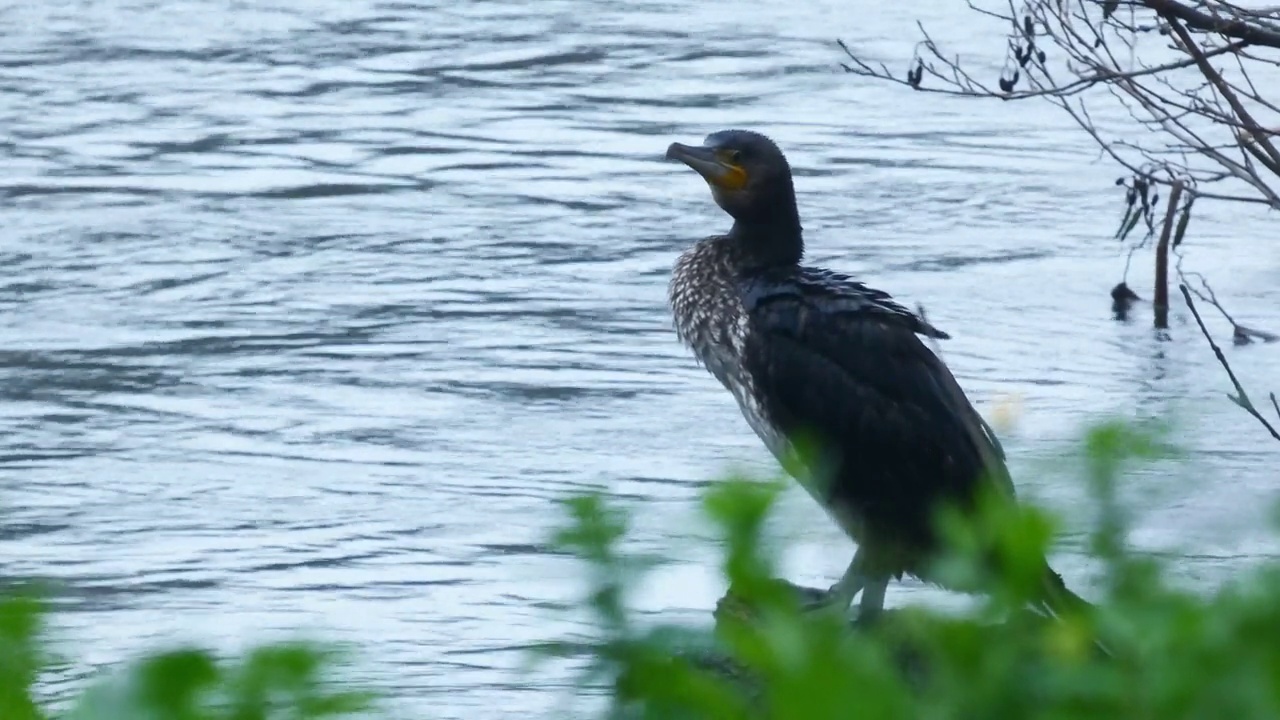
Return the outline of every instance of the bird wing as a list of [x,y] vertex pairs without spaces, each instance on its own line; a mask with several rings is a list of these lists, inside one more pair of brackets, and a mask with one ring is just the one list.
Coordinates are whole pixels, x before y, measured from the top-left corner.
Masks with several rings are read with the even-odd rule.
[[745,364],[770,420],[785,434],[815,440],[825,452],[836,452],[842,467],[829,494],[855,494],[870,515],[880,514],[887,521],[919,522],[919,509],[938,499],[970,499],[985,471],[1010,497],[1014,493],[999,443],[943,362],[918,336],[948,337],[883,294],[835,273],[807,271],[784,278],[759,277],[744,282],[743,300],[751,328],[744,351]]

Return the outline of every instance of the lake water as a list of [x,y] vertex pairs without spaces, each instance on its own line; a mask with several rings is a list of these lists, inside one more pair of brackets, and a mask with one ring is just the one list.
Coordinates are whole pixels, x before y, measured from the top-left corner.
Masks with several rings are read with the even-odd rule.
[[[1004,396],[1020,397],[1019,424],[1004,437],[1021,493],[1062,511],[1071,522],[1054,564],[1087,596],[1095,569],[1082,559],[1079,479],[1052,467],[1090,419],[1108,414],[1177,417],[1190,457],[1132,474],[1125,489],[1139,513],[1135,542],[1173,554],[1179,578],[1205,588],[1280,550],[1266,526],[1280,446],[1225,397],[1227,381],[1178,298],[1168,336],[1110,318],[1108,290],[1122,275],[1125,249],[1110,239],[1121,210],[1116,169],[1050,104],[948,101],[840,73],[840,37],[904,72],[919,19],[995,78],[1004,29],[951,2],[909,11],[881,2],[399,2],[9,2],[0,15],[11,29],[0,52],[0,327],[0,424],[0,559],[5,574],[65,581],[53,630],[75,660],[50,679],[49,694],[62,698],[98,668],[182,641],[228,650],[296,633],[357,644],[355,678],[379,688],[403,716],[477,719],[548,713],[569,689],[575,663],[556,662],[531,677],[517,673],[531,644],[582,633],[581,619],[559,611],[582,593],[581,567],[545,545],[565,493],[602,488],[636,513],[633,548],[676,552],[633,600],[648,617],[705,622],[721,589],[710,532],[696,521],[698,492],[727,469],[774,467],[728,396],[675,340],[664,300],[672,260],[692,240],[727,227],[701,179],[661,157],[667,145],[726,127],[753,127],[775,137],[793,161],[812,261],[854,272],[914,307],[952,335],[944,355],[985,414]],[[1205,204],[1186,246],[1189,266],[1210,276],[1229,308],[1244,324],[1280,330],[1280,256],[1266,215]],[[852,548],[798,490],[788,495],[776,521],[791,580],[825,586],[843,570]],[[1259,399],[1280,387],[1280,345],[1228,346],[1235,369]],[[908,582],[891,586],[888,603],[950,601],[947,594]],[[1139,253],[1129,281],[1149,299],[1150,254]],[[1223,341],[1230,328],[1206,311]]]

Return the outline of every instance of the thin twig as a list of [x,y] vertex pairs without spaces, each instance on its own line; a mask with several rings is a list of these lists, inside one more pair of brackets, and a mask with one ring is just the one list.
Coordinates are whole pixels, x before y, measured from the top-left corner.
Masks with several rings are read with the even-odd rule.
[[[844,41],[837,39],[837,43],[858,67],[841,64],[843,71],[853,74],[892,82],[912,87],[920,92],[967,97],[985,97],[993,95],[1009,100],[1017,100],[1049,96],[1067,96],[1077,94],[1099,84],[1156,75],[1198,65],[1194,57],[1128,72],[1123,72],[1110,69],[1103,65],[1090,62],[1094,74],[1078,78],[1062,86],[1052,85],[1035,90],[996,93],[967,75],[954,75],[959,67],[955,62],[938,56],[953,72],[953,78],[944,78],[930,67],[925,68],[934,76],[946,80],[959,89],[913,85],[905,79],[895,77],[884,68],[877,70],[856,56]],[[1246,46],[1243,42],[1238,42],[1203,53],[1208,58],[1236,52]]]
[[[1202,333],[1211,347],[1216,357],[1225,370],[1236,391],[1236,396],[1227,395],[1230,399],[1257,419],[1270,433],[1276,440],[1280,442],[1280,433],[1256,410],[1243,387],[1236,377],[1222,351],[1212,338],[1195,306],[1188,288],[1184,284],[1180,284],[1180,289]],[[1276,397],[1272,393],[1273,405]],[[1276,410],[1280,415],[1280,405]]]

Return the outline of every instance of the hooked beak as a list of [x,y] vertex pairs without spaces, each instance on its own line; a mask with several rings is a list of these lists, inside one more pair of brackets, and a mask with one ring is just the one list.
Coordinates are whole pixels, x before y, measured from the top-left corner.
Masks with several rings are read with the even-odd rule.
[[695,170],[712,186],[729,190],[740,190],[746,185],[747,175],[743,168],[735,164],[722,160],[715,149],[702,146],[690,146],[679,143],[671,143],[666,152],[666,158],[679,160]]

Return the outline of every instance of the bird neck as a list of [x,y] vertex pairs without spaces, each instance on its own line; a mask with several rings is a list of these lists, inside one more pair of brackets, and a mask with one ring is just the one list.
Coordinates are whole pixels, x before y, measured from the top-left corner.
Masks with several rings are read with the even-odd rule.
[[793,201],[766,214],[735,218],[735,222],[729,233],[734,245],[741,252],[740,259],[748,269],[755,269],[798,264],[803,257],[804,247],[801,223]]

